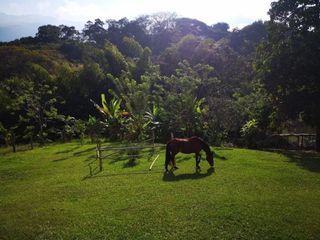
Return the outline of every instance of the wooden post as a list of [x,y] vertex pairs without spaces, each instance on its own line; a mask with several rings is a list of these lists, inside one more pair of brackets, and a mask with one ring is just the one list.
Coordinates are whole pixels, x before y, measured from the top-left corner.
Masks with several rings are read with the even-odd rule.
[[152,156],[154,154],[155,150],[155,134],[153,129],[152,132],[152,142],[153,146],[152,151]]
[[97,149],[96,147],[97,156],[99,163],[99,170],[102,171],[103,169],[102,163],[101,148],[100,143],[97,143]]
[[152,131],[152,139],[153,147],[155,147],[155,134],[153,129]]

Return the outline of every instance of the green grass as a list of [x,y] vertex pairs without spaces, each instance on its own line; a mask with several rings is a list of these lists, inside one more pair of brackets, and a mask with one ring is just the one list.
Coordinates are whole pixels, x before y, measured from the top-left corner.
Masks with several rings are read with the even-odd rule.
[[[164,150],[151,171],[147,171],[151,162],[145,158],[138,160],[136,165],[130,165],[127,160],[111,159],[105,162],[103,171],[90,178],[88,164],[95,159],[94,145],[89,144],[81,146],[77,143],[52,145],[28,151],[21,151],[14,154],[1,149],[0,154],[0,239],[320,239],[320,155],[293,152],[277,153],[239,149],[213,148],[217,154],[214,172],[208,170],[209,166],[205,161],[201,162],[202,170],[199,174],[195,173],[194,155],[179,155],[177,162],[179,169],[172,174],[163,175]],[[96,161],[91,166],[97,166]]]

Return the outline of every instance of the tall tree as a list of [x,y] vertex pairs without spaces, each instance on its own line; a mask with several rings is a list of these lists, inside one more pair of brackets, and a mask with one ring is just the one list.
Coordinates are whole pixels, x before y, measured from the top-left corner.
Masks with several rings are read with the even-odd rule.
[[223,22],[220,22],[213,25],[212,24],[211,31],[211,37],[215,40],[221,40],[219,39],[227,37],[230,33],[228,30],[229,29],[229,25],[228,24]]
[[29,71],[25,78],[12,77],[4,80],[1,83],[0,89],[2,101],[6,102],[6,107],[13,116],[11,119],[16,121],[10,123],[10,127],[15,125],[25,131],[20,135],[28,136],[31,143],[36,138],[42,146],[50,133],[55,133],[52,130],[56,120],[58,120],[60,116],[56,107],[57,100],[56,93],[57,88],[53,77],[42,67],[36,64],[29,64]]
[[161,13],[157,13],[150,16],[149,17],[149,27],[151,36],[151,41],[152,51],[157,54],[159,53],[169,46],[172,41],[174,30],[175,32],[175,24],[176,14],[172,13],[167,13],[163,12]]
[[80,36],[80,34],[78,30],[76,30],[74,26],[69,27],[65,25],[59,25],[60,31],[60,35],[59,37],[64,40],[79,40]]
[[85,27],[83,30],[83,36],[89,40],[97,44],[97,46],[102,47],[103,47],[104,44],[107,37],[107,32],[105,28],[102,26],[104,26],[104,22],[103,21],[99,19],[95,19],[95,22],[88,21],[85,25]]
[[320,2],[317,0],[303,1],[305,0],[295,0],[289,1],[282,0],[272,3],[269,13],[271,20],[269,28],[269,40],[260,46],[256,61],[256,70],[259,76],[269,93],[273,96],[273,100],[281,113],[289,118],[299,118],[309,125],[315,126],[317,135],[316,140],[316,149],[320,152],[320,114],[319,110],[320,100],[320,34]]
[[44,42],[56,42],[60,40],[60,29],[58,26],[50,25],[43,25],[45,26],[40,26],[38,29],[38,34],[37,32],[36,37],[39,41]]

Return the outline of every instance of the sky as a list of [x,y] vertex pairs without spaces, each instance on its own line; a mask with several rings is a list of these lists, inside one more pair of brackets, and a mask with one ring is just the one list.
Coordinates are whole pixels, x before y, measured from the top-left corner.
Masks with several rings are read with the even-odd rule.
[[227,22],[232,28],[236,27],[240,28],[257,20],[269,20],[267,13],[270,7],[271,0],[195,0],[191,1],[187,0],[95,0],[38,0],[0,0],[0,12],[10,15],[40,15],[53,17],[60,21],[73,21],[84,22],[98,18],[102,20],[111,19],[118,19],[126,17],[131,20],[141,15],[162,12],[175,12],[180,17],[185,17],[194,18],[204,22],[209,25],[219,22]]

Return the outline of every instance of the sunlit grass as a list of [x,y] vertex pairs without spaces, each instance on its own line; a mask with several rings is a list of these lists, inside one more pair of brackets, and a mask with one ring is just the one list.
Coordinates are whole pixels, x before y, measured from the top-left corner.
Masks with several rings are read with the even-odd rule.
[[[148,170],[152,161],[145,158],[137,160],[136,164],[130,165],[127,160],[113,158],[105,161],[103,171],[90,177],[88,164],[95,160],[95,145],[89,144],[82,146],[76,143],[52,145],[27,151],[21,151],[14,154],[1,149],[0,164],[0,239],[317,239],[320,235],[320,155],[288,153],[284,154],[238,149],[214,148],[217,155],[214,172],[210,171],[209,166],[205,161],[201,162],[202,170],[200,174],[195,173],[194,155],[179,155],[177,162],[179,169],[172,174],[163,175],[164,150],[161,150],[159,158],[151,171]],[[98,164],[94,162],[90,165],[94,168]]]

